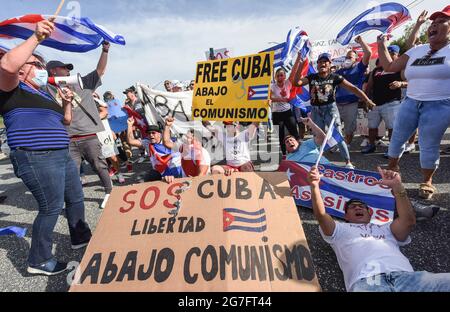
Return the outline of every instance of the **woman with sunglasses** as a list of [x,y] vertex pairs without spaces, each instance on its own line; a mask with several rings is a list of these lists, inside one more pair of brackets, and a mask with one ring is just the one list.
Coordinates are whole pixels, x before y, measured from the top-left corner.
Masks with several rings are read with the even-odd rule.
[[279,133],[279,140],[283,155],[286,155],[286,148],[283,141],[286,136],[285,131],[285,126],[288,130],[289,134],[293,136],[297,141],[300,137],[298,131],[295,117],[292,111],[291,104],[288,102],[293,84],[293,74],[287,79],[285,70],[281,68],[276,71],[275,80],[271,87],[271,95],[270,99],[272,103],[271,107],[273,124],[279,127],[278,131]]
[[419,196],[424,199],[431,199],[436,190],[432,183],[433,176],[439,165],[440,157],[440,143],[450,123],[450,4],[442,11],[432,14],[430,18],[432,22],[427,32],[428,36],[428,43],[411,49],[393,62],[386,48],[387,37],[382,35],[378,38],[380,62],[387,72],[404,72],[409,84],[406,97],[401,104],[399,116],[396,120],[389,149],[390,162],[388,167],[392,170],[399,171],[399,160],[404,150],[404,144],[418,128],[420,133],[419,138],[420,156],[423,180],[419,190]]
[[72,249],[78,249],[86,246],[91,238],[91,232],[85,221],[84,198],[78,170],[69,153],[69,137],[65,126],[71,123],[73,93],[68,89],[59,89],[58,92],[62,100],[62,107],[46,90],[48,76],[43,59],[34,52],[41,41],[49,37],[56,27],[52,22],[45,20],[38,23],[34,34],[27,40],[4,55],[0,64],[0,114],[4,118],[8,140],[11,150],[10,158],[16,175],[23,181],[38,203],[38,214],[33,224],[31,247],[28,259],[28,273],[51,276],[61,273],[67,269],[67,265],[56,260],[52,253],[53,231],[64,204],[71,238]]

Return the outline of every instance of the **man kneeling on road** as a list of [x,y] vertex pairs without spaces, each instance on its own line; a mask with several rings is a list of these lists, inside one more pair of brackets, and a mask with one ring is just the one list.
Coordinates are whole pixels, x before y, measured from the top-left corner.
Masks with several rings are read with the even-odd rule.
[[377,225],[370,223],[371,219],[368,206],[362,200],[352,199],[345,204],[345,218],[348,223],[337,223],[326,212],[320,189],[321,176],[317,168],[313,167],[308,177],[311,189],[313,208],[314,214],[320,225],[320,232],[326,242],[330,244],[336,254],[340,268],[343,272],[347,291],[354,292],[425,292],[450,291],[450,273],[433,274],[426,272],[415,272],[407,258],[402,254],[399,248],[412,242],[409,235],[416,223],[416,219],[405,189],[402,183],[400,175],[396,172],[379,169],[382,179],[381,185],[390,187],[395,198],[398,217],[393,222],[383,225]]

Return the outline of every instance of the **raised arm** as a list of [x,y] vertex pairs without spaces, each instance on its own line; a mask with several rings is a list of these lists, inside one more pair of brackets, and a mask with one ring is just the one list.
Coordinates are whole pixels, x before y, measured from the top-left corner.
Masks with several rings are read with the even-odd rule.
[[380,63],[383,68],[386,72],[400,72],[406,69],[407,64],[409,59],[408,55],[404,54],[394,61],[392,59],[387,49],[387,35],[382,35],[377,38],[379,57]]
[[355,43],[356,41],[362,48],[364,52],[364,57],[363,55],[362,63],[366,66],[368,66],[371,58],[372,56],[372,51],[368,44],[363,40],[361,36],[357,36],[355,39]]
[[313,167],[310,172],[308,178],[311,188],[312,201],[313,211],[315,217],[319,223],[323,233],[327,236],[332,236],[335,230],[336,226],[335,222],[330,215],[327,214],[320,190],[320,181],[321,179],[320,174],[317,168]]
[[417,21],[412,30],[411,33],[406,42],[405,45],[406,50],[408,50],[414,47],[416,40],[420,38],[420,30],[421,26],[429,19],[427,19],[428,11],[424,10],[420,15],[417,20]]
[[174,143],[171,139],[171,128],[175,120],[173,117],[168,117],[165,122],[165,125],[163,133],[163,143],[166,148],[173,149],[175,144]]
[[129,118],[127,122],[128,123],[127,136],[127,141],[130,145],[138,148],[142,148],[143,146],[141,141],[134,138],[133,130],[133,126],[135,122],[134,118]]
[[300,118],[301,122],[311,129],[311,132],[312,130],[314,136],[315,142],[317,145],[321,146],[326,138],[326,135],[323,130],[316,125],[312,120],[311,118]]
[[376,106],[376,104],[372,102],[364,92],[351,83],[344,79],[340,86],[351,92],[366,103],[370,110]]
[[16,88],[19,83],[19,72],[21,69],[32,55],[34,51],[40,42],[40,38],[45,38],[49,37],[55,28],[54,24],[46,19],[36,24],[36,29],[34,34],[24,42],[11,50],[2,57],[0,64],[0,90],[8,92]]
[[100,77],[101,77],[105,74],[108,60],[108,56],[110,45],[110,43],[106,41],[105,40],[102,44],[102,52],[96,69],[99,76]]
[[396,205],[398,216],[391,225],[391,230],[393,234],[398,241],[402,242],[406,241],[406,240],[414,227],[416,223],[415,213],[414,212],[412,206],[402,182],[400,174],[396,172],[380,169],[382,168],[378,167],[378,171],[382,177],[382,181],[378,184],[387,186],[391,188],[392,192],[395,197]]

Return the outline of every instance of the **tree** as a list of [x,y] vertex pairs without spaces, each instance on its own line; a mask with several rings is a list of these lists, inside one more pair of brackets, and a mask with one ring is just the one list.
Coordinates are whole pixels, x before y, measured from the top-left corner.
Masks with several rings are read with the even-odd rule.
[[[403,35],[399,38],[393,41],[391,44],[399,46],[401,50],[400,53],[402,54],[406,52],[407,51],[406,47],[406,43],[413,30],[415,23],[410,23],[410,24],[406,26]],[[427,22],[423,25],[426,27],[422,27],[420,34],[419,39],[422,44],[427,42],[428,41],[427,32],[428,27],[430,22]]]

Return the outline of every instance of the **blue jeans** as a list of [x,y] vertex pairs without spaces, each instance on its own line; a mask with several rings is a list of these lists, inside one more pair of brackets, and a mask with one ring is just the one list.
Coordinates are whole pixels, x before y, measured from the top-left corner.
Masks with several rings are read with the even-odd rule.
[[435,101],[419,101],[409,98],[405,98],[401,105],[398,115],[396,119],[389,149],[389,158],[400,158],[404,150],[404,145],[415,132],[418,127],[419,129],[420,162],[422,169],[438,169],[440,158],[440,145],[442,138],[450,124],[450,99]]
[[349,291],[352,292],[450,292],[450,273],[445,273],[435,274],[427,272],[393,272],[388,274],[383,274],[360,280],[354,284]]
[[72,244],[76,245],[85,242],[91,238],[91,232],[85,220],[84,196],[78,170],[67,149],[50,151],[27,151],[18,149],[11,152],[10,158],[13,165],[16,176],[22,180],[37,201],[39,212],[33,224],[32,239],[28,261],[31,266],[37,266],[45,263],[53,259],[52,251],[53,235],[54,228],[65,203],[66,203],[66,212]]
[[[338,116],[337,117],[335,124],[342,136],[342,132],[340,128],[341,122],[339,111],[336,104],[334,103],[326,105],[318,106],[312,106],[312,119],[314,123],[326,133],[327,129],[330,125],[334,115]],[[346,161],[350,161],[350,156],[349,152],[348,147],[345,141],[338,144],[341,155]]]

